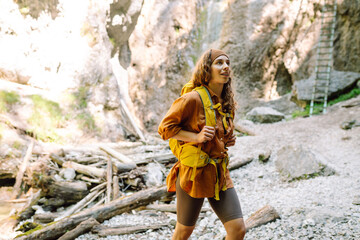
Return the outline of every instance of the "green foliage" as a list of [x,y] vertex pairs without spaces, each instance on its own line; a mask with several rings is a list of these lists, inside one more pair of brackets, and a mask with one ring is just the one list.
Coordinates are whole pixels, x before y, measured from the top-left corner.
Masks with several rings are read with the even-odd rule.
[[87,100],[89,89],[86,87],[80,87],[78,91],[74,95],[75,99],[74,97],[75,102],[73,106],[74,109],[83,109],[87,107]]
[[93,131],[95,131],[97,130],[94,119],[92,117],[89,113],[85,112],[82,112],[76,116],[76,120],[77,119],[79,123],[79,127],[82,129]]
[[18,141],[14,141],[12,145],[12,146],[14,149],[18,149],[19,150],[21,148],[22,144]]
[[341,95],[335,99],[331,100],[330,102],[329,100],[329,105],[333,105],[340,102],[353,98],[359,95],[360,95],[360,90],[359,88],[355,88],[353,89],[349,92]]
[[116,47],[116,42],[114,38],[109,37],[109,41],[110,41],[113,47]]
[[33,127],[29,132],[33,134],[37,139],[46,142],[61,142],[61,139],[55,131],[56,128],[60,127],[63,120],[62,111],[58,103],[45,99],[38,95],[32,95],[31,98],[33,102],[34,106],[32,116],[27,120]]
[[20,101],[20,99],[19,95],[15,92],[10,92],[2,90],[0,92],[0,112],[7,112],[8,110],[8,106],[16,103]]
[[[358,88],[354,88],[349,92],[341,95],[334,99],[329,101],[327,106],[331,106],[335,104],[355,97],[359,95],[360,95],[360,89]],[[293,118],[300,117],[308,117],[309,115],[310,110],[310,106],[308,103],[303,111],[295,111],[292,115]],[[321,113],[323,108],[323,104],[315,103],[314,106],[313,111],[313,115],[315,115]]]
[[38,224],[37,227],[34,228],[24,233],[20,234],[15,237],[16,238],[23,236],[27,236],[31,234],[36,231],[40,230],[44,228],[42,225]]

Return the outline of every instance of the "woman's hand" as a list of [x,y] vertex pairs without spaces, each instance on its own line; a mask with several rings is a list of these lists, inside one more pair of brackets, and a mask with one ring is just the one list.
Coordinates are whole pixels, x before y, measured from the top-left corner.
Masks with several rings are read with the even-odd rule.
[[236,140],[236,136],[234,135],[232,135],[225,145],[225,147],[230,147],[235,145]]
[[210,126],[204,126],[204,127],[199,134],[198,132],[197,138],[197,142],[200,143],[204,143],[208,141],[211,141],[215,135],[215,128]]
[[204,143],[207,141],[208,141],[212,140],[215,134],[215,128],[210,126],[206,126],[201,130],[202,131],[198,133],[182,130],[181,130],[171,138],[179,140],[186,142],[203,143]]

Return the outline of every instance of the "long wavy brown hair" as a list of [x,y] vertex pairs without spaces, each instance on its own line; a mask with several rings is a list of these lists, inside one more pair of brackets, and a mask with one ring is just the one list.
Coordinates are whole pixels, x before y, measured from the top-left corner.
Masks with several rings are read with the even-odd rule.
[[[206,51],[205,51],[197,62],[197,63],[193,72],[191,80],[193,83],[195,87],[197,87],[203,85],[207,86],[211,79],[212,78],[211,73],[211,51],[210,49]],[[223,100],[222,108],[224,112],[229,112],[227,113],[235,112],[236,106],[235,99],[234,101],[234,96],[231,85],[232,80],[231,76],[226,84],[224,84],[224,85],[221,97]]]

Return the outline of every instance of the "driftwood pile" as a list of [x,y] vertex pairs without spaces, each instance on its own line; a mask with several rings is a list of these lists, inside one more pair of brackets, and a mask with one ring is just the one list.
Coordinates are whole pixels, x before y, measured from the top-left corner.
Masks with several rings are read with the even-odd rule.
[[[165,185],[148,183],[146,177],[149,172],[147,167],[150,163],[157,164],[163,173],[163,179],[176,159],[169,150],[158,151],[157,146],[150,146],[139,143],[120,143],[118,144],[104,144],[96,146],[77,148],[64,148],[56,152],[48,154],[46,166],[31,165],[26,169],[27,181],[31,180],[31,184],[40,190],[34,192],[22,212],[18,213],[17,218],[12,217],[10,222],[15,226],[20,221],[33,217],[34,224],[29,228],[24,227],[25,231],[36,227],[40,229],[19,237],[16,239],[73,239],[86,232],[91,231],[101,236],[126,234],[162,228],[165,224],[155,224],[151,226],[117,226],[112,228],[99,225],[103,221],[125,212],[147,206],[146,209],[169,212],[176,212],[175,204],[169,204],[175,195],[167,193]],[[279,217],[275,210],[269,206],[265,206],[250,217],[246,222],[247,229],[272,221]],[[229,169],[236,169],[252,161],[253,157],[246,159],[232,159]],[[259,158],[268,159],[271,153],[263,153]],[[24,170],[21,177],[16,180],[15,186],[19,185],[24,174]],[[32,144],[31,142],[26,156],[31,155]],[[19,189],[14,189],[14,197],[19,196]],[[164,204],[150,204],[158,199]],[[159,155],[154,155],[153,152],[164,152]],[[203,211],[209,211],[205,207]],[[170,223],[166,225],[172,227]]]

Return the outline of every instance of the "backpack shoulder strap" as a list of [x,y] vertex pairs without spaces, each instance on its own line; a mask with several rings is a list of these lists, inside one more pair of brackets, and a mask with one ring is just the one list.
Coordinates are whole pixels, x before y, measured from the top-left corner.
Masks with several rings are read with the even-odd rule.
[[215,127],[216,125],[216,112],[214,108],[213,109],[213,104],[211,96],[207,88],[203,86],[201,86],[194,89],[199,95],[203,104],[205,115],[205,121],[207,126],[211,126]]

